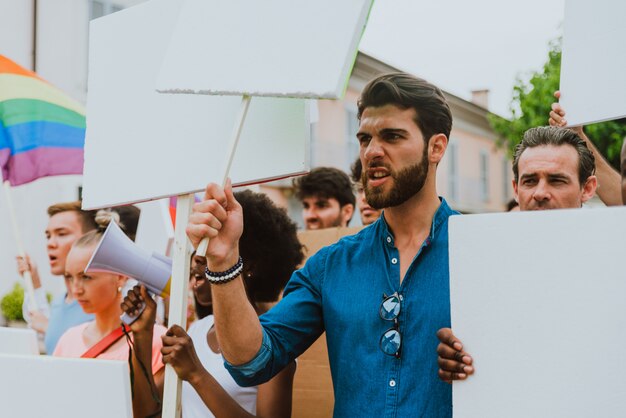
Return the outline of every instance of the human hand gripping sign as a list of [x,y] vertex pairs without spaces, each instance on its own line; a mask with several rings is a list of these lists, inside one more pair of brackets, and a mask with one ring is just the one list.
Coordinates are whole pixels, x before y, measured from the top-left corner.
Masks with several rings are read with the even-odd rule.
[[243,231],[243,211],[241,206],[234,197],[230,178],[224,188],[214,183],[208,184],[203,201],[194,204],[186,232],[195,249],[203,238],[209,239],[206,255],[209,269],[219,271],[225,270],[236,264],[239,256],[238,243]]
[[440,379],[445,382],[450,383],[456,380],[464,380],[474,373],[473,360],[471,356],[463,350],[463,344],[454,335],[450,328],[442,328],[436,333],[440,343],[437,348],[439,370],[438,373]]

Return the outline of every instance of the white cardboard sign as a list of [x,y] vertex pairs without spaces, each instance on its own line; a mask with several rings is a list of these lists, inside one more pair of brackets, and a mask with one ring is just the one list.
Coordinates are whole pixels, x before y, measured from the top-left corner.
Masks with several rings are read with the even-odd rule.
[[81,418],[132,418],[132,407],[128,364],[122,361],[95,359],[75,359],[46,356],[21,356],[0,354],[0,368],[2,372],[0,380],[0,402],[3,417],[38,418],[46,417]]
[[623,21],[626,14],[626,2],[610,0],[567,0],[565,4],[564,29],[560,84],[561,96],[560,102],[567,113],[566,118],[570,126],[575,126],[626,117],[626,29]]
[[[93,21],[90,28],[89,84],[86,131],[83,208],[96,208],[137,202],[204,190],[208,182],[221,183],[228,152],[227,145],[240,108],[241,97],[160,95],[155,91],[156,77],[181,4],[181,0],[153,0]],[[235,185],[254,183],[303,173],[308,170],[308,144],[310,129],[306,100],[292,99],[258,98],[251,104],[230,175]]]
[[157,84],[158,91],[175,93],[219,94],[337,99],[343,96],[356,55],[359,41],[364,30],[373,0],[266,0],[262,1],[240,0],[187,0],[182,9],[166,55]]
[[626,281],[624,277],[626,238],[626,208],[586,209],[462,216],[451,217],[449,231],[452,329],[474,359],[475,374],[466,381],[453,383],[454,418],[578,418],[623,416],[626,409],[626,357],[623,350],[626,345]]
[[141,210],[141,215],[139,219],[135,243],[140,247],[157,253],[171,257],[172,248],[174,240],[174,229],[169,211],[169,199],[161,199],[155,201],[145,202],[137,205]]
[[39,355],[37,335],[35,331],[31,329],[20,329],[4,327],[0,327],[0,353],[5,354],[35,355]]

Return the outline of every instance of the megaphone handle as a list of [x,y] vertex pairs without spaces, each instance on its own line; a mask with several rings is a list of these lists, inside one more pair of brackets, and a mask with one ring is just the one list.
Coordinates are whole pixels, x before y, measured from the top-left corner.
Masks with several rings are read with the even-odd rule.
[[146,303],[142,304],[137,315],[133,316],[132,316],[127,313],[123,313],[120,317],[122,321],[123,322],[128,325],[131,325],[141,314],[145,309],[145,304]]

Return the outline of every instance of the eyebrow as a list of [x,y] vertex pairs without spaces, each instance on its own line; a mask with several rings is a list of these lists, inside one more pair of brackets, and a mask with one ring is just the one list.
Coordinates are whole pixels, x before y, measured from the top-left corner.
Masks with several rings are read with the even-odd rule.
[[405,135],[409,132],[405,130],[400,128],[384,128],[386,129],[382,129],[379,133],[380,135],[392,133],[401,134]]
[[[555,173],[553,174],[548,174],[548,179],[551,180],[571,180],[571,176],[566,175],[568,174],[560,173]],[[523,174],[520,178],[520,180],[531,179],[535,179],[538,175],[535,173],[526,173],[528,174]]]
[[46,232],[51,232],[64,231],[69,229],[66,227],[57,227],[59,228],[55,228],[50,230],[51,229],[46,229]]
[[520,178],[520,180],[523,180],[531,178],[536,178],[537,176],[537,174],[535,173],[531,173],[527,174],[523,174]]
[[559,180],[563,179],[566,180],[570,180],[571,178],[571,176],[569,176],[563,173],[558,173],[554,174],[549,174],[548,177],[551,180]]
[[[408,133],[408,131],[400,128],[385,128],[378,131],[378,135],[382,136],[382,135],[395,133],[396,134],[401,134],[406,136]],[[361,136],[370,135],[367,131],[363,131],[359,130],[356,135],[357,139]]]

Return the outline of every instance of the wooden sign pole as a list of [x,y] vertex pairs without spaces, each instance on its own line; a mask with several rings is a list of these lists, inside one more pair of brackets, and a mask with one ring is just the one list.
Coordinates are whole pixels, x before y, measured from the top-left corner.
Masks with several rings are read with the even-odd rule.
[[[11,187],[8,179],[4,184],[5,195],[7,203],[7,208],[10,215],[10,218],[18,251],[19,256],[25,259],[26,255],[23,247],[12,200],[11,195]],[[29,310],[37,311],[39,308],[35,296],[34,288],[30,271],[26,271],[22,274],[25,284],[26,291],[29,297]]]
[[[178,325],[186,329],[188,290],[191,251],[185,231],[194,201],[194,193],[178,196],[177,201],[172,273],[172,280],[170,293],[169,322],[167,326]],[[164,397],[163,402],[163,418],[179,418],[181,414],[181,405],[180,401],[182,384],[173,367],[168,364],[165,370]]]
[[[243,95],[240,109],[229,145],[229,150],[228,159],[226,164],[222,181],[222,187],[225,187],[226,181],[227,181],[234,158],[241,134],[247,113],[251,99],[251,96],[247,95]],[[209,239],[205,238],[200,243],[195,253],[200,256],[205,256],[209,241]]]

